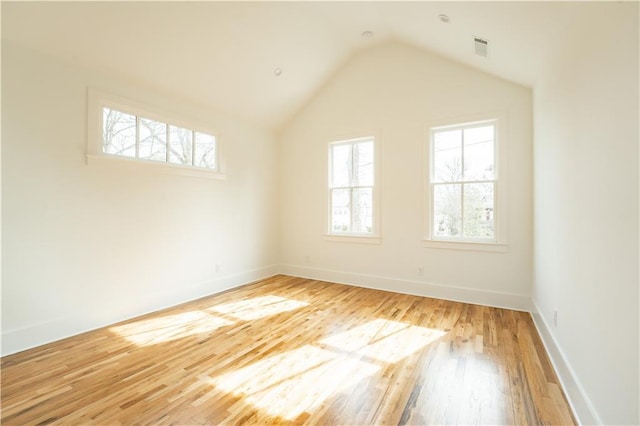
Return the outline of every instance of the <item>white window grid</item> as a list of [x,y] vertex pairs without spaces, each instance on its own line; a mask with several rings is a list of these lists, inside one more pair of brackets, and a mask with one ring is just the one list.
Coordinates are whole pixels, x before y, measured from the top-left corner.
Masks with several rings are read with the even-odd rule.
[[[143,119],[155,121],[164,125],[165,129],[166,144],[165,149],[165,162],[185,167],[191,167],[213,171],[219,171],[218,152],[218,145],[216,136],[208,132],[204,132],[173,124],[164,120],[158,120],[120,106],[113,106],[109,104],[104,104],[101,109],[100,120],[100,126],[102,138],[102,153],[105,155],[112,155],[127,158],[134,158],[124,155],[105,153],[104,138],[104,110],[110,110],[115,111],[135,117],[135,159],[146,161],[159,161],[157,160],[149,160],[144,158],[140,158],[140,123]],[[171,149],[171,127],[188,130],[191,135],[191,164],[175,163],[170,161]],[[213,137],[214,141],[214,149],[213,159],[214,167],[201,167],[196,165],[197,146],[196,137],[197,133]]]
[[[329,235],[348,236],[373,236],[375,233],[375,220],[376,222],[375,211],[376,195],[374,190],[376,178],[376,160],[375,137],[364,137],[360,138],[331,142],[329,145],[329,188],[328,196],[329,216],[328,231]],[[353,161],[353,148],[357,143],[370,142],[374,143],[373,158],[373,180],[372,185],[353,185],[339,186],[333,184],[333,149],[338,146],[350,146],[350,161]],[[372,194],[372,202],[370,207],[373,220],[372,228],[370,232],[339,231],[333,230],[333,217],[332,212],[333,210],[332,197],[334,190],[349,190],[350,204],[353,205],[353,191],[362,189],[370,189]],[[353,174],[354,167],[352,163],[350,170],[349,182],[350,184],[354,181]],[[351,214],[350,223],[354,223],[354,217],[355,209],[351,208]]]
[[[430,193],[429,232],[431,240],[457,242],[465,242],[498,243],[498,222],[499,218],[498,205],[498,176],[499,171],[498,152],[498,120],[496,119],[482,121],[437,127],[432,128],[430,133],[429,154],[430,161],[429,168]],[[494,234],[493,238],[478,238],[466,237],[462,234],[460,237],[442,236],[437,236],[434,229],[435,209],[435,201],[434,199],[436,186],[445,185],[460,185],[461,229],[464,230],[464,191],[465,185],[472,184],[481,184],[490,182],[493,186],[493,200],[492,211],[494,227]],[[494,137],[493,141],[494,145],[493,152],[494,175],[493,179],[464,179],[465,161],[465,157],[464,130],[487,126],[492,125],[494,129],[493,133]],[[460,130],[462,135],[461,146],[461,162],[462,178],[454,181],[437,181],[435,174],[435,158],[434,151],[435,146],[434,139],[437,132]]]

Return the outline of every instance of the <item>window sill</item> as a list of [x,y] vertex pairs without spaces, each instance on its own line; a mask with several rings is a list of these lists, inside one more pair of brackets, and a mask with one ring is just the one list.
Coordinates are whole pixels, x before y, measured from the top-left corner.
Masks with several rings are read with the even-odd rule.
[[477,251],[505,253],[509,250],[507,244],[497,243],[473,242],[444,241],[442,240],[423,240],[423,247],[429,248],[455,250]]
[[365,236],[343,235],[338,235],[328,234],[324,236],[324,240],[331,242],[359,243],[360,244],[381,244],[381,238],[374,236]]
[[225,180],[226,176],[223,172],[205,169],[189,166],[183,166],[164,162],[147,160],[104,154],[87,154],[87,164],[96,163],[98,164],[103,163],[126,167],[139,167],[152,169],[164,173],[186,176],[220,180]]

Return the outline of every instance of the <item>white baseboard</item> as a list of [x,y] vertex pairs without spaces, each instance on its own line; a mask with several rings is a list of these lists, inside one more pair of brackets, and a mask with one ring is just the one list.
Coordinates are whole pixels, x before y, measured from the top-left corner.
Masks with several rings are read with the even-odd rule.
[[279,269],[277,265],[270,265],[265,267],[224,276],[217,279],[182,287],[177,291],[151,295],[136,310],[104,317],[94,318],[84,312],[77,312],[73,315],[61,317],[44,322],[2,332],[2,346],[1,350],[2,356],[8,355],[49,343],[139,316],[227,290],[276,275]]
[[533,299],[532,304],[532,318],[540,336],[566,396],[579,424],[585,425],[604,424],[598,414],[583,388],[574,371],[557,342],[550,328],[542,315],[537,303]]
[[339,271],[293,265],[280,265],[280,272],[287,275],[351,285],[387,291],[448,300],[487,306],[530,312],[531,308],[531,300],[529,295],[499,292],[462,287],[458,287],[426,282],[406,280],[380,276]]

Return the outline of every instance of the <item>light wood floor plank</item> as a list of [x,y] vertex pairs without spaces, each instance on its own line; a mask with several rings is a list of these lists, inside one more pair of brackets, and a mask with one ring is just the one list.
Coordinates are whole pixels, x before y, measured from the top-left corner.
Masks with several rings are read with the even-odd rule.
[[529,314],[507,310],[373,290],[286,276],[277,276],[247,286],[2,358],[2,425],[71,424],[151,424],[156,425],[195,424],[409,424],[576,424]]

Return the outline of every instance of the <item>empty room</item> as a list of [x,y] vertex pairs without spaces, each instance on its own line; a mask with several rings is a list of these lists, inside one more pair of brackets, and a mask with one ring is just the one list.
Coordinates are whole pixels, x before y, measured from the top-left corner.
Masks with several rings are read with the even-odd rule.
[[2,2],[1,6],[1,423],[8,425],[65,424],[354,424],[640,424],[639,159],[639,2]]

